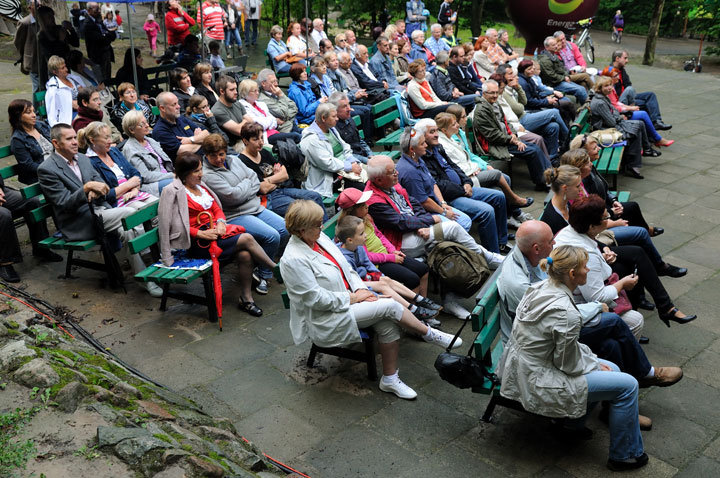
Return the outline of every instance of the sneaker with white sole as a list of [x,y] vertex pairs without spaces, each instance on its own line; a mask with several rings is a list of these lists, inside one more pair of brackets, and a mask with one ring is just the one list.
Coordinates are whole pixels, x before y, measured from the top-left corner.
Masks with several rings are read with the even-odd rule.
[[523,211],[522,211],[516,215],[515,219],[522,223],[530,220],[534,220],[535,219],[530,213]]
[[466,309],[458,302],[458,298],[453,294],[450,293],[446,295],[445,300],[443,304],[445,313],[452,315],[460,319],[465,319],[472,313]]
[[514,217],[510,216],[507,220],[507,226],[510,228],[518,229],[520,226],[522,222]]
[[437,327],[441,326],[441,322],[435,318],[430,318],[426,320],[421,320],[421,322],[422,322],[429,327]]
[[163,288],[153,282],[147,282],[145,286],[147,291],[151,296],[155,298],[159,298],[162,297],[163,293]]
[[[429,343],[437,345],[444,349],[448,347],[452,341],[454,336],[444,332],[431,328],[430,331],[430,338],[425,340]],[[462,340],[459,336],[458,338],[454,343],[452,348],[454,349],[462,346]]]
[[379,383],[379,389],[384,392],[393,393],[400,398],[409,400],[413,400],[417,397],[417,393],[411,388],[405,384],[399,378],[395,382],[389,383],[385,383],[382,378]]

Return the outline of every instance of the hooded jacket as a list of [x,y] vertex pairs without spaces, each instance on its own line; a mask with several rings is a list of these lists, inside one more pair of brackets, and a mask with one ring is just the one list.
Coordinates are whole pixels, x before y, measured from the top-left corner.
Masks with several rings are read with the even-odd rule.
[[598,358],[588,347],[578,341],[583,319],[573,300],[571,291],[564,285],[545,280],[530,286],[524,297],[518,306],[511,337],[499,364],[498,372],[502,380],[500,393],[504,397],[521,402],[527,411],[545,416],[579,418],[587,413],[588,386],[584,375],[598,369]]

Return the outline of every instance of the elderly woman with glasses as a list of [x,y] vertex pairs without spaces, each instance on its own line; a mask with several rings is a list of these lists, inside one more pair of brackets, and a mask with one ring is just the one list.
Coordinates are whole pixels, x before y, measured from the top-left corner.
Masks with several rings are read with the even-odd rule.
[[414,118],[434,118],[438,113],[445,112],[448,107],[451,103],[446,102],[441,100],[433,90],[426,76],[426,66],[424,61],[418,59],[409,64],[408,71],[411,78],[407,85],[407,93],[411,112]]
[[[315,344],[322,347],[338,347],[361,341],[360,328],[373,328],[377,334],[382,361],[383,375],[379,384],[380,390],[394,394],[403,399],[415,399],[418,393],[401,381],[398,375],[398,366],[400,327],[420,336],[427,342],[446,348],[452,339],[450,335],[436,330],[422,323],[408,310],[391,298],[379,297],[367,288],[333,241],[321,232],[324,210],[313,201],[299,200],[291,205],[286,215],[287,226],[291,236],[286,249],[279,264],[290,302],[290,327],[295,343],[299,344],[309,339]],[[456,341],[454,348],[459,346]]]
[[139,172],[144,180],[140,190],[158,197],[163,188],[172,182],[174,175],[174,166],[172,161],[163,150],[160,144],[149,136],[151,129],[144,115],[140,111],[134,110],[125,114],[122,121],[123,130],[128,139],[123,147],[122,152],[127,159]]

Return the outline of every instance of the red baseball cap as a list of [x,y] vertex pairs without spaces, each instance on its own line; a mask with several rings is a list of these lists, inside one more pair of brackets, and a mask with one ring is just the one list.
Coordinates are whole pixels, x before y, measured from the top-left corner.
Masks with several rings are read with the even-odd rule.
[[355,188],[345,188],[339,196],[336,201],[337,205],[342,209],[347,209],[355,205],[364,203],[369,200],[373,193],[372,191],[361,191]]

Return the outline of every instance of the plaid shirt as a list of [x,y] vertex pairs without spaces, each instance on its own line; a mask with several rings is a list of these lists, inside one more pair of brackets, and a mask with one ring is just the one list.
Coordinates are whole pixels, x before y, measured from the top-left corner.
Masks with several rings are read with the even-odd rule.
[[494,45],[489,46],[488,50],[486,51],[486,55],[490,61],[494,64],[498,66],[507,62],[507,56],[499,44],[495,43]]

